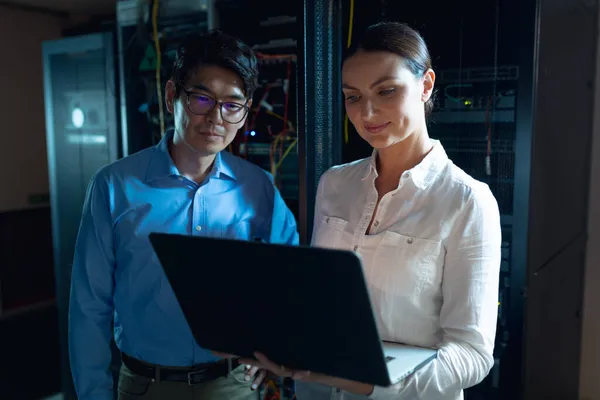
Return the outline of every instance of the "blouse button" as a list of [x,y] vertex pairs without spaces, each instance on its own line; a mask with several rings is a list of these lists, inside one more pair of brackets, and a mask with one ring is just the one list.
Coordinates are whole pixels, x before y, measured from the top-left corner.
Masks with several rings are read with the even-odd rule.
[[407,241],[408,244],[412,244],[413,242],[413,238],[408,238]]

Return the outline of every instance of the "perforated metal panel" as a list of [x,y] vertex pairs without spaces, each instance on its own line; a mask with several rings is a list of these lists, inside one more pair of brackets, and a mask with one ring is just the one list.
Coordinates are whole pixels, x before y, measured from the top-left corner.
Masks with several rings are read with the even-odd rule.
[[62,382],[65,399],[75,399],[69,366],[67,333],[68,325],[68,310],[72,263],[75,243],[88,184],[93,174],[104,165],[116,160],[118,139],[112,34],[106,33],[71,38],[43,43],[46,126],[52,219],[52,227],[60,337]]
[[304,0],[303,5],[303,18],[302,31],[303,43],[302,60],[299,64],[299,119],[300,199],[300,234],[303,241],[308,242],[312,231],[314,203],[318,181],[323,172],[333,165],[341,163],[341,146],[342,130],[340,65],[342,40],[341,27],[341,1],[313,0]]

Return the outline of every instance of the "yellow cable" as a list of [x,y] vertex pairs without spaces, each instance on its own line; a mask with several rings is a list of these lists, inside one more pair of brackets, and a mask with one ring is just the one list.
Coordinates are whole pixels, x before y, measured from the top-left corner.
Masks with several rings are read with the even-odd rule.
[[[291,121],[288,118],[287,123],[287,127],[283,127],[289,132],[296,132],[296,129]],[[270,115],[280,120],[285,121],[285,118],[282,116],[269,110],[266,110],[265,112]]]
[[278,143],[280,139],[280,135],[276,135],[275,139],[271,144],[270,152],[271,160],[271,173],[275,181],[276,177],[276,173],[277,169],[275,162],[274,163],[275,158],[275,154],[277,146]]
[[352,33],[353,26],[354,12],[354,0],[350,0],[350,4],[349,23],[347,45],[348,49],[351,45]]
[[155,74],[157,95],[158,99],[159,110],[160,130],[161,128],[160,134],[163,135],[165,130],[165,123],[164,116],[162,92],[161,81],[161,52],[158,34],[158,10],[159,0],[154,0],[152,13],[153,36],[155,45],[156,57],[156,69]]
[[296,144],[298,140],[297,138],[293,140],[293,141],[288,147],[281,158],[276,166],[275,170],[277,171],[280,167],[282,164],[284,160]]
[[345,144],[348,144],[349,139],[349,135],[348,124],[349,120],[347,114],[345,114],[344,121],[344,138]]
[[275,117],[276,118],[281,119],[279,120],[284,120],[284,117],[274,112],[267,109],[266,112],[266,113]]
[[[354,0],[350,0],[349,23],[348,31],[347,48],[350,48],[352,41],[353,20],[354,18]],[[348,122],[349,122],[347,114],[345,114],[344,121],[344,141],[347,145],[349,141],[349,137]]]

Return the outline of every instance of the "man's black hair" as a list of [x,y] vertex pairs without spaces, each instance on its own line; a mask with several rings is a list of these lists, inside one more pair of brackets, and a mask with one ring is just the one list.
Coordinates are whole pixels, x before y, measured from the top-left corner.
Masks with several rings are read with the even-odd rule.
[[247,98],[251,98],[258,84],[258,64],[256,56],[251,48],[242,41],[219,30],[213,30],[202,34],[194,33],[187,36],[183,39],[178,49],[171,76],[171,80],[176,84],[176,95],[178,96],[192,73],[202,66],[218,66],[236,73],[244,81],[244,93]]

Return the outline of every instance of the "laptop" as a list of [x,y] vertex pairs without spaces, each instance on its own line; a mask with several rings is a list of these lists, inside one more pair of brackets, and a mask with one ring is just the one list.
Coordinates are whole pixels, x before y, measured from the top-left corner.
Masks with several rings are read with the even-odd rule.
[[151,233],[150,240],[195,339],[202,348],[252,359],[255,351],[262,352],[274,362],[292,369],[309,371],[380,386],[388,386],[396,383],[437,357],[437,350],[392,343],[383,343],[378,332],[360,258],[355,252],[300,246],[294,246],[163,233]]

